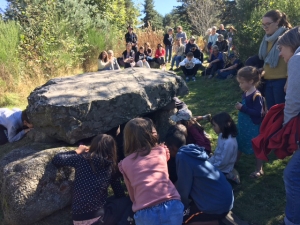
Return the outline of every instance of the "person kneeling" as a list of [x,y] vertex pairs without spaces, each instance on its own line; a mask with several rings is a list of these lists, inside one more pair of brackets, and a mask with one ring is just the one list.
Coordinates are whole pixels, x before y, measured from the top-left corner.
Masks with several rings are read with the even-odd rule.
[[196,81],[196,79],[195,77],[199,68],[202,63],[201,61],[195,58],[192,52],[189,52],[184,60],[179,64],[186,78],[186,81],[189,81],[191,76],[193,81]]
[[[231,185],[229,183],[222,172],[221,172],[209,162],[207,161],[208,156],[204,148],[193,144],[187,145],[184,133],[176,129],[167,134],[166,137],[165,142],[170,151],[170,155],[176,158],[176,164],[177,178],[176,187],[181,197],[181,200],[185,208],[184,217],[185,225],[193,222],[208,221],[214,221],[216,225],[226,216],[233,206],[234,199]],[[190,197],[193,202],[190,203]]]
[[144,48],[142,45],[139,49],[139,50],[136,55],[135,58],[136,65],[139,67],[142,67],[147,66],[145,67],[150,68],[150,66],[148,62],[147,61],[147,56],[144,52]]

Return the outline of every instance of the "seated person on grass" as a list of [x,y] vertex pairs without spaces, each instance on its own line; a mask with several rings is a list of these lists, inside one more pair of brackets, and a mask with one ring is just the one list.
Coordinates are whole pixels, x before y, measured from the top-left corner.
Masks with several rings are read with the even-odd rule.
[[175,71],[176,70],[179,68],[179,64],[182,60],[184,53],[185,48],[183,44],[182,44],[180,39],[177,39],[175,43],[174,50],[175,53],[173,57],[171,62],[171,66],[170,70],[173,70],[173,68],[176,61],[176,67]]
[[126,50],[122,53],[123,57],[123,60],[125,64],[125,69],[128,68],[135,66],[135,53],[133,49],[132,51],[132,43],[128,42],[130,43],[126,43]]
[[193,47],[192,45],[191,52],[193,53],[195,58],[201,60],[199,61],[203,62],[204,57],[202,52],[201,52],[199,48],[198,49],[196,45],[194,45]]
[[27,133],[33,128],[33,124],[30,123],[25,110],[22,111],[18,109],[14,109],[12,110],[5,108],[0,108],[0,145],[3,145],[9,142],[11,143],[19,140],[24,137],[26,133]]
[[208,60],[209,64],[208,68],[204,71],[203,70],[202,75],[209,75],[208,77],[209,79],[212,78],[219,69],[223,69],[224,68],[224,64],[223,53],[218,51],[220,50],[218,48],[215,44],[212,49],[212,53],[210,55]]
[[178,129],[175,129],[167,134],[165,142],[170,151],[171,157],[176,157],[176,164],[177,178],[176,187],[181,197],[181,200],[185,207],[184,220],[186,224],[194,222],[207,221],[216,222],[211,224],[216,224],[224,218],[232,208],[234,200],[231,184],[230,186],[223,173],[221,172],[209,162],[207,161],[208,157],[204,148],[193,144],[187,145],[186,144],[185,134]]
[[195,43],[195,39],[196,40],[194,36],[192,36],[187,44],[186,43],[185,50],[185,55],[187,55],[187,53],[191,52],[193,47],[197,47],[195,48],[199,49],[198,45]]
[[195,77],[199,68],[202,63],[199,59],[194,58],[194,56],[192,52],[190,52],[186,55],[188,56],[179,64],[186,78],[186,81],[189,81],[191,76],[193,81],[196,81],[196,79]]
[[218,41],[217,39],[216,44],[218,47],[220,52],[227,52],[228,50],[228,44],[227,40],[224,40],[224,37],[221,33],[218,37]]
[[220,69],[217,73],[217,78],[222,79],[232,78],[233,76],[237,74],[238,69],[240,68],[241,62],[235,55],[236,54],[230,54],[229,56],[230,62],[224,69]]
[[139,67],[144,67],[144,66],[148,68],[150,68],[150,66],[148,62],[147,61],[147,56],[144,52],[144,48],[142,45],[139,49],[139,50],[136,54],[135,59],[136,65]]

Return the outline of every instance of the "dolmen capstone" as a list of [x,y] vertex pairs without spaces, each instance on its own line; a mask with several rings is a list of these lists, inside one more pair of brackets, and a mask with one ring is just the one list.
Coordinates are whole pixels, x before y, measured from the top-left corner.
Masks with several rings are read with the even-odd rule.
[[[59,152],[71,150],[75,148],[73,144],[83,139],[92,137],[100,133],[106,132],[138,116],[150,115],[154,120],[158,121],[158,134],[163,135],[169,125],[168,117],[175,112],[170,103],[174,96],[181,96],[188,93],[188,89],[184,81],[173,73],[163,71],[138,68],[123,70],[88,73],[75,76],[52,79],[42,86],[35,89],[28,98],[28,114],[35,127],[35,132],[26,136],[20,143],[8,144],[3,148],[14,146],[11,151],[0,160],[0,197],[5,224],[9,225],[50,224],[44,221],[45,217],[55,215],[71,204],[71,194],[74,172],[72,168],[65,168],[58,170],[51,163],[53,156]],[[67,222],[58,222],[62,224],[73,224],[69,217]],[[56,143],[48,143],[52,139]],[[31,137],[38,135],[38,138]]]

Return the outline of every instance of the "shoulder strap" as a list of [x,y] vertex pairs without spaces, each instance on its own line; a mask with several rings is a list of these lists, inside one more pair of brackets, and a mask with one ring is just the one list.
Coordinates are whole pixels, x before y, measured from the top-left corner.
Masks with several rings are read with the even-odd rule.
[[253,95],[253,100],[254,102],[257,96],[258,96],[262,97],[261,93],[257,92]]
[[258,95],[260,97],[262,98],[262,105],[263,103],[262,109],[262,113],[261,111],[262,117],[264,117],[268,110],[267,107],[266,101],[264,97],[262,96],[260,92],[256,92],[253,96],[253,103]]

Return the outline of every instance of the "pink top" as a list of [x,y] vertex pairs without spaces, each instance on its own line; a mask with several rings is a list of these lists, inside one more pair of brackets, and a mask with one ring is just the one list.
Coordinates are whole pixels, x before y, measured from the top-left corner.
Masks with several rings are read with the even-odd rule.
[[165,50],[163,47],[161,51],[160,52],[158,48],[155,53],[155,58],[164,57],[165,57]]
[[145,208],[154,206],[158,204],[169,200],[174,199],[180,200],[180,196],[172,182],[169,180],[169,176],[168,171],[167,162],[170,156],[169,151],[166,147],[156,146],[151,151],[148,155],[144,156],[138,156],[135,160],[136,153],[131,154],[119,163],[119,171],[123,174],[125,183],[130,197],[133,203],[132,210],[135,212]]

